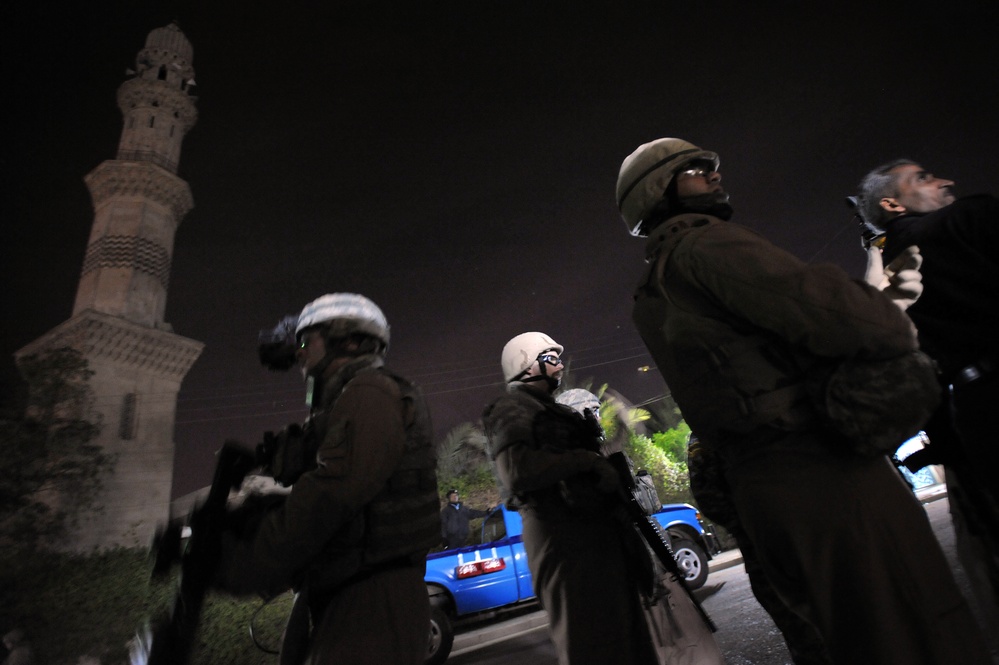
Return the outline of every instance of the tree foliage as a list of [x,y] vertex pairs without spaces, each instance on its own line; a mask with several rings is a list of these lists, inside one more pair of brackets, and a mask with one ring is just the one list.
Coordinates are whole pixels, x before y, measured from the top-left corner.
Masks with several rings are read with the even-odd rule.
[[61,348],[20,359],[19,367],[28,385],[27,405],[22,414],[5,416],[0,422],[0,434],[4,447],[0,464],[0,546],[34,548],[43,543],[50,544],[62,538],[84,512],[95,510],[102,476],[113,468],[113,458],[94,442],[100,431],[99,419],[93,413],[89,379],[93,373],[82,355],[72,348]]
[[690,427],[682,420],[674,427],[663,431],[659,431],[652,434],[651,439],[652,443],[658,448],[663,451],[667,458],[675,462],[686,465],[687,453],[687,440],[690,434]]
[[489,459],[486,436],[481,429],[472,423],[462,423],[451,430],[437,445],[438,471],[438,481],[446,485],[449,480],[474,472],[485,464],[488,468]]
[[650,429],[657,432],[661,432],[680,427],[683,423],[683,418],[679,408],[671,394],[668,393],[662,397],[645,405],[645,409],[649,415],[649,421],[647,425]]

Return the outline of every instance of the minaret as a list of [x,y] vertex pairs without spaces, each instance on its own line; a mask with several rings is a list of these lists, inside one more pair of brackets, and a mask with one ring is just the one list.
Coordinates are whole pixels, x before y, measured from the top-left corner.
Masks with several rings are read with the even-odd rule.
[[94,219],[71,318],[14,354],[16,358],[70,345],[84,353],[94,374],[90,383],[102,424],[100,444],[118,459],[113,473],[106,478],[101,512],[84,519],[73,546],[81,550],[114,545],[148,545],[157,525],[168,519],[175,447],[173,440],[176,400],[182,380],[202,350],[204,344],[173,334],[164,317],[176,228],[194,204],[189,185],[176,174],[184,135],[196,123],[192,45],[175,24],[153,30],[137,55],[135,72],[118,89],[117,101],[123,115],[123,128],[116,158],[103,162],[85,177],[94,208]]
[[137,73],[118,88],[118,104],[125,119],[116,159],[103,162],[86,177],[96,212],[73,311],[74,315],[89,309],[125,319],[146,327],[162,327],[175,230],[194,203],[187,183],[176,175],[182,140],[197,119],[196,107],[188,91],[193,83],[192,47],[176,25],[151,31],[135,62]]

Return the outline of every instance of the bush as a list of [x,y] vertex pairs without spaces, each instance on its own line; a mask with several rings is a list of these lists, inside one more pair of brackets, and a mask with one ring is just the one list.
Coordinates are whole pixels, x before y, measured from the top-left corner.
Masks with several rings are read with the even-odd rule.
[[689,478],[686,463],[674,461],[650,438],[633,432],[629,439],[627,452],[637,470],[644,469],[653,477],[660,500],[664,503],[691,503],[693,498],[690,492]]
[[[117,665],[128,662],[128,646],[137,631],[148,618],[159,615],[168,609],[175,593],[176,578],[150,584],[150,564],[147,550],[120,548],[87,555],[42,552],[0,553],[0,632],[16,626],[23,628],[35,651],[37,662],[55,665],[75,665],[83,655],[98,659],[101,663]],[[275,665],[276,657],[256,649],[248,633],[251,618],[263,602],[211,595],[206,600],[192,661],[193,665],[260,664]],[[258,638],[272,648],[277,648],[290,605],[290,594],[285,594],[260,614],[256,622]]]
[[167,607],[168,589],[155,589],[150,586],[146,552],[133,549],[116,549],[88,556],[43,552],[23,552],[3,559],[1,573],[3,597],[0,601],[0,626],[5,630],[18,625],[24,629],[35,650],[38,662],[47,663],[75,663],[80,656],[87,655],[109,662],[127,662],[127,644],[142,621],[155,608]]
[[207,599],[192,665],[274,665],[278,661],[276,655],[263,651],[254,644],[249,631],[252,622],[254,635],[261,646],[276,652],[279,648],[284,627],[291,609],[294,597],[290,592],[277,597],[271,604],[263,606],[263,601],[255,599],[239,599],[227,596],[213,594]]
[[691,431],[689,426],[682,420],[676,427],[663,431],[654,433],[651,438],[654,445],[663,451],[667,458],[679,464],[686,465],[687,453],[687,440]]

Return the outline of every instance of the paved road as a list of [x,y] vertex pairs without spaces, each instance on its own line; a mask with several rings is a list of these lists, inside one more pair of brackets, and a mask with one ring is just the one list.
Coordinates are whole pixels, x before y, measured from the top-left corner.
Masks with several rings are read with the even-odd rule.
[[[721,570],[713,570],[706,586],[698,592],[704,606],[720,629],[715,635],[729,665],[793,665],[779,632],[752,595],[743,564],[736,564]],[[519,665],[557,665],[556,655],[548,636],[546,620],[542,611],[516,620],[517,635],[508,638],[501,628],[485,636],[464,636],[456,640],[455,650],[447,665],[496,665],[515,662]],[[956,558],[947,500],[944,496],[926,504],[929,519],[952,566],[963,592],[970,593],[969,583]],[[486,646],[470,646],[472,637],[481,638]]]

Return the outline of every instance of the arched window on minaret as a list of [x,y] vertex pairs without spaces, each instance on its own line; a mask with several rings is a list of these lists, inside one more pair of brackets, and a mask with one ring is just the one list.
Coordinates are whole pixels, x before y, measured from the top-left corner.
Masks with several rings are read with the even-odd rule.
[[155,116],[153,115],[151,115],[149,121],[149,127],[152,128],[154,127],[155,120]]
[[123,440],[132,440],[135,435],[137,410],[137,397],[136,393],[129,393],[124,396],[122,406],[119,427],[119,437]]
[[158,79],[165,81],[167,78],[167,69],[165,65],[161,65],[159,69],[158,75]]

